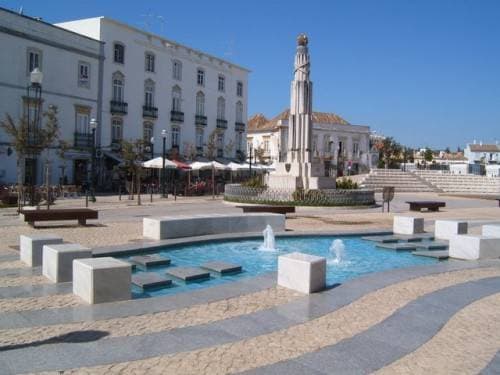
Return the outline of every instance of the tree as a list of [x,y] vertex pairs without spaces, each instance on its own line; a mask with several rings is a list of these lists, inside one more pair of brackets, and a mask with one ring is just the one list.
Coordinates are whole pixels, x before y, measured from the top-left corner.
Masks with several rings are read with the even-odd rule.
[[375,148],[379,151],[379,158],[383,163],[383,164],[386,169],[395,166],[401,159],[402,150],[402,146],[398,143],[391,137],[388,137],[380,141],[375,144]]
[[258,148],[254,150],[255,161],[257,159],[260,164],[265,164],[266,160],[265,156],[265,150],[261,147],[259,146]]
[[426,148],[424,152],[424,160],[427,162],[432,162],[433,158],[433,153],[431,149],[430,148]]
[[[18,205],[20,205],[21,199],[21,192],[25,184],[23,173],[26,157],[39,155],[45,150],[54,145],[55,141],[59,138],[58,110],[55,105],[50,105],[47,111],[43,113],[40,126],[35,126],[38,124],[29,124],[26,116],[21,117],[17,122],[7,113],[4,120],[0,121],[0,126],[11,139],[13,149],[16,150],[17,162],[18,198]],[[34,204],[34,193],[32,190],[31,197],[31,204]],[[43,120],[45,120],[45,125],[43,125]]]
[[230,157],[234,148],[234,143],[231,139],[225,146],[225,151],[224,149],[226,156]]
[[215,130],[210,133],[210,134],[208,138],[207,145],[206,157],[210,160],[211,160],[215,159],[217,146],[217,134],[216,130]]
[[196,158],[197,154],[196,148],[192,143],[184,142],[184,153],[185,157],[189,160],[193,160]]
[[131,181],[129,194],[133,197],[134,189],[134,183],[138,199],[136,204],[141,205],[141,182],[143,175],[143,170],[142,163],[146,157],[145,153],[146,145],[145,140],[139,139],[131,142],[124,140],[121,143],[121,151],[124,164],[127,170],[131,175]]
[[446,154],[450,154],[451,152],[450,148],[448,147],[446,147],[445,152]]

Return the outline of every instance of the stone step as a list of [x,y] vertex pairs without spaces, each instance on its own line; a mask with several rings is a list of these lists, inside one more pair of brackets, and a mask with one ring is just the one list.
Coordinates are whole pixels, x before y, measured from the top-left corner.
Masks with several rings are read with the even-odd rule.
[[416,250],[416,246],[415,244],[407,243],[379,243],[375,246],[378,248],[389,250],[400,251],[414,251]]
[[208,271],[198,267],[175,267],[167,270],[166,274],[175,277],[184,281],[198,281],[207,280],[210,278],[210,274]]
[[170,265],[171,261],[170,259],[156,254],[151,254],[153,255],[148,255],[134,256],[129,259],[129,261],[133,263],[142,268],[146,268],[156,266],[166,266]]
[[140,272],[140,273],[132,275],[132,283],[143,289],[171,286],[172,284],[172,279],[167,278],[158,274],[154,272]]
[[448,250],[435,250],[431,251],[416,251],[412,252],[412,255],[418,256],[429,257],[435,258],[441,260],[447,259],[449,258],[449,254]]
[[214,262],[209,262],[203,263],[200,267],[208,270],[222,274],[237,273],[241,272],[243,268],[239,265],[224,262],[220,261],[212,261]]
[[376,242],[381,243],[394,243],[398,242],[398,238],[392,235],[383,235],[379,236],[367,236],[360,238],[363,240]]
[[447,250],[448,248],[448,243],[443,241],[433,241],[429,242],[423,242],[416,244],[417,248],[417,249],[421,249],[429,251],[436,250]]

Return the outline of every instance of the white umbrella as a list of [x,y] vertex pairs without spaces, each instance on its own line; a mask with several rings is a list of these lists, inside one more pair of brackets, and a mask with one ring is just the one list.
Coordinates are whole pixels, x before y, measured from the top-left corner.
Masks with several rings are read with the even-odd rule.
[[[161,169],[163,165],[163,158],[161,157],[157,157],[155,158],[142,163],[142,166],[146,168],[152,168]],[[165,158],[165,168],[177,168],[177,165],[169,159]]]
[[206,162],[201,162],[197,161],[190,164],[191,169],[194,170],[204,170],[213,169],[211,168],[218,170],[227,170],[231,168],[229,167],[216,161]]

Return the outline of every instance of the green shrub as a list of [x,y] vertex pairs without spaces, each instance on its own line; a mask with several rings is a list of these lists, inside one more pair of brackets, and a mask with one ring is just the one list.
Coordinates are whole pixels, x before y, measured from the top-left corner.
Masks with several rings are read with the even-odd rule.
[[343,177],[341,180],[337,181],[336,186],[337,189],[346,189],[344,190],[358,189],[359,187],[357,183],[348,178]]
[[255,176],[241,183],[241,186],[255,188],[265,188],[266,186],[263,182],[261,177],[259,176]]

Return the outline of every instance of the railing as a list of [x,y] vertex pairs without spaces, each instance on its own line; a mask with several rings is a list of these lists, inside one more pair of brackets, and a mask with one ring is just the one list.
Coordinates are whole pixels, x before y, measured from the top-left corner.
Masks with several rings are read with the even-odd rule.
[[112,100],[111,102],[110,100],[110,112],[114,114],[127,114],[128,112],[128,103],[125,102]]
[[245,130],[245,123],[239,122],[235,122],[235,131],[240,132],[244,132]]
[[196,152],[197,156],[202,156],[203,154],[203,147],[196,147]]
[[222,129],[227,129],[227,125],[228,121],[224,119],[217,119],[216,122],[216,127]]
[[93,138],[91,133],[83,133],[75,132],[74,135],[74,147],[79,148],[91,148],[93,144]]
[[179,111],[176,111],[172,110],[171,113],[171,121],[178,122],[184,122],[184,113]]
[[196,115],[195,118],[195,125],[202,126],[206,126],[207,124],[207,117],[202,115]]
[[157,107],[147,106],[143,106],[143,117],[155,118],[155,120],[158,116],[158,109]]
[[217,157],[221,157],[220,158],[224,157],[224,154],[223,149],[217,149]]

